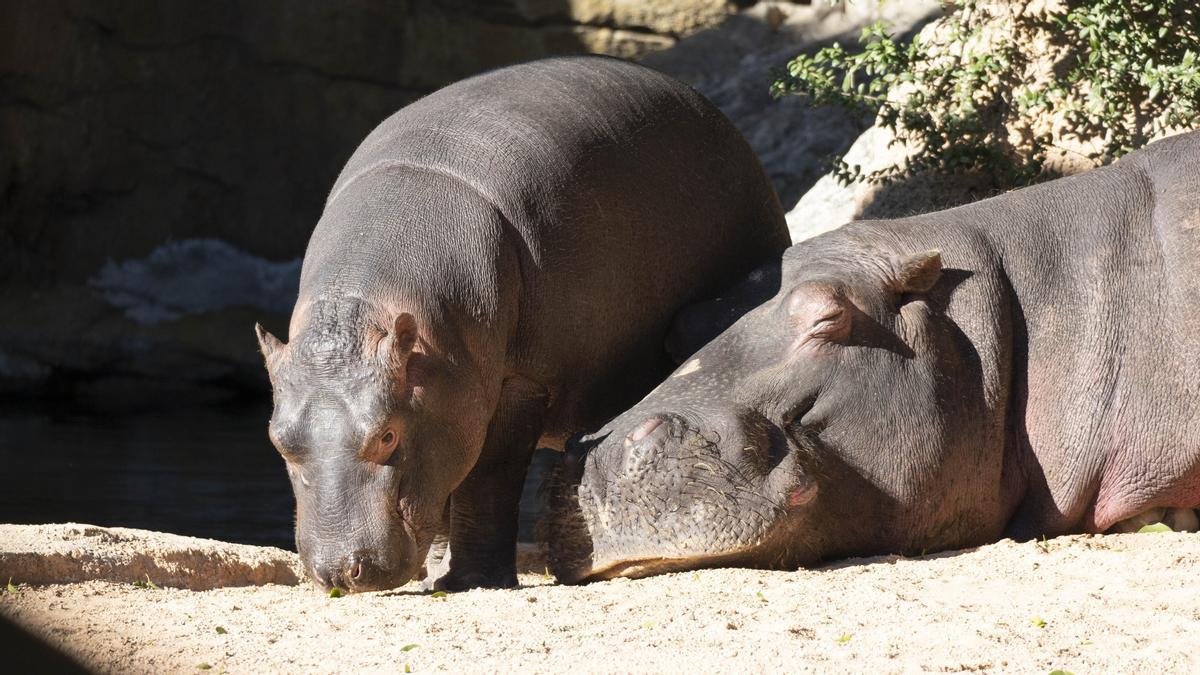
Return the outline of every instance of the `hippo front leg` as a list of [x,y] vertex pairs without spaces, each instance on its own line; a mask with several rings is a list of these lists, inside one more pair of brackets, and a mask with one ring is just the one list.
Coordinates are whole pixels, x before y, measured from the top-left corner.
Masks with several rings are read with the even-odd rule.
[[451,557],[449,548],[450,516],[449,502],[447,505],[438,532],[435,536],[426,557],[424,567],[420,575],[422,579],[421,588],[425,591],[431,591],[435,589],[436,581],[448,572]]
[[543,388],[529,381],[515,378],[505,381],[500,404],[489,428],[483,450],[477,464],[451,496],[449,571],[434,585],[439,590],[456,591],[479,587],[513,587],[517,585],[515,559],[519,504],[527,470],[541,432],[548,396]]

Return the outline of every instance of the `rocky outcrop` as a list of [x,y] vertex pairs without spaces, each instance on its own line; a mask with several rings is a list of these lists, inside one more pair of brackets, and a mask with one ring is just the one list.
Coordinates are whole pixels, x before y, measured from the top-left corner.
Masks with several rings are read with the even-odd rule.
[[686,38],[672,48],[646,56],[641,62],[687,82],[723,109],[749,141],[769,174],[786,209],[792,206],[825,172],[825,159],[843,153],[871,121],[833,108],[813,108],[799,96],[774,101],[768,93],[776,72],[799,53],[811,53],[835,41],[853,43],[865,25],[883,20],[899,34],[911,33],[939,14],[939,4],[932,0],[908,2],[814,3],[808,6],[782,2],[761,2],[719,25]]
[[[1003,171],[960,171],[943,173],[917,172],[888,183],[855,182],[844,186],[833,174],[825,175],[791,208],[787,218],[793,242],[807,239],[857,219],[902,217],[935,211],[985,198],[1018,186],[1008,182]],[[962,65],[977,56],[1001,53],[1013,46],[1020,55],[1020,82],[1041,87],[1066,72],[1070,64],[1086,52],[1087,44],[1061,39],[1049,15],[1063,16],[1067,6],[1059,0],[996,1],[973,4],[972,11],[979,21],[975,36],[963,41],[961,28],[946,20],[932,21],[921,30],[920,39],[931,57]],[[1043,178],[1066,176],[1095,168],[1106,161],[1102,138],[1092,137],[1066,121],[1064,114],[1039,106],[1019,115],[1011,114],[1017,103],[1006,99],[977,100],[979,107],[1003,113],[987,116],[989,133],[1000,139],[996,146],[1001,155],[1021,159],[1035,152],[1031,139],[1044,137],[1047,147]],[[844,161],[866,174],[894,167],[904,167],[918,150],[885,126],[877,125],[864,132],[845,153]],[[1161,119],[1128,120],[1144,139],[1155,140],[1186,130],[1166,126]],[[911,92],[908,84],[887,94],[894,100],[901,100]],[[1086,89],[1078,89],[1075,94],[1086,97]]]
[[107,528],[77,524],[50,525],[0,525],[0,581],[35,585],[60,584],[94,580],[204,590],[222,587],[272,584],[297,585],[305,578],[298,557],[293,553],[273,548],[242,545],[128,528]]
[[[844,184],[831,173],[823,176],[798,201],[787,214],[788,227],[793,242],[798,242],[837,228],[855,219],[904,217],[948,208],[993,195],[995,188],[986,176],[964,174],[951,177],[925,174],[886,184],[879,184],[862,181]],[[861,166],[866,171],[878,170],[904,161],[911,150],[895,140],[895,135],[885,127],[873,126],[858,137],[843,156],[848,164]]]
[[0,395],[21,399],[36,397],[71,398],[104,403],[103,408],[120,409],[155,401],[170,401],[175,405],[216,401],[233,393],[267,390],[266,376],[253,334],[253,325],[259,321],[270,330],[286,333],[286,316],[244,306],[216,308],[153,324],[138,323],[123,308],[110,304],[99,291],[86,287],[61,286],[48,289],[0,289],[0,315],[12,318],[0,324]]

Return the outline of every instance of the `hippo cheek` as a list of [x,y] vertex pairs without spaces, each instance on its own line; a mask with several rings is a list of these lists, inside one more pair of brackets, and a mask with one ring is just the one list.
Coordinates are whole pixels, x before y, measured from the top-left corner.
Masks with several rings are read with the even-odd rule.
[[819,492],[818,484],[811,471],[801,465],[798,459],[799,453],[793,450],[771,471],[764,483],[763,494],[772,497],[777,497],[786,512],[804,511],[815,503]]

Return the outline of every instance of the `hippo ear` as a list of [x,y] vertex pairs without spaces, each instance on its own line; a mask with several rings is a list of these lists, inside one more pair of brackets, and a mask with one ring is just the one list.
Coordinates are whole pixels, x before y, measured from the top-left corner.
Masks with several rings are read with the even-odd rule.
[[412,314],[403,311],[394,320],[392,329],[379,344],[379,357],[392,367],[402,373],[407,363],[408,358],[415,346],[418,334],[416,321]]
[[255,330],[260,350],[264,357],[268,370],[271,368],[276,358],[281,354],[281,350],[286,346],[283,342],[267,331],[260,324],[256,323]]
[[894,286],[897,293],[923,293],[929,291],[940,278],[942,269],[941,253],[936,249],[906,256],[895,256],[892,261],[895,272]]

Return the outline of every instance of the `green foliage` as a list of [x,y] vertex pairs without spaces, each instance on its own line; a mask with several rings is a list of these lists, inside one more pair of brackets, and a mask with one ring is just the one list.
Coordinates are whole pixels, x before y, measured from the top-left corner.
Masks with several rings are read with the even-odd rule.
[[140,589],[157,590],[161,588],[151,580],[148,574],[145,574],[145,580],[136,580],[133,582],[133,586]]
[[1043,553],[1049,553],[1051,549],[1050,545],[1045,534],[1043,534],[1040,541],[1035,540],[1034,545]]
[[897,139],[912,148],[907,164],[868,172],[838,160],[833,171],[843,181],[889,182],[918,173],[988,172],[1002,185],[1023,185],[1049,176],[1050,153],[1065,139],[1076,139],[1090,163],[1105,163],[1144,144],[1152,131],[1200,125],[1200,9],[1193,0],[1069,0],[1038,12],[1028,11],[1028,3],[961,0],[949,4],[941,26],[904,45],[879,23],[865,28],[859,40],[861,49],[854,53],[837,44],[792,60],[773,85],[772,95],[806,94],[814,105],[837,105],[856,113],[876,113],[880,124],[893,131]]
[[344,596],[344,594],[339,588],[335,587],[331,588],[328,594],[328,597],[333,598],[340,598]]
[[1149,533],[1172,532],[1173,530],[1167,525],[1161,522],[1154,522],[1156,523],[1149,524],[1142,527],[1136,532],[1140,533]]
[[[1075,66],[1063,78],[1067,86],[1088,91],[1082,98],[1060,89],[1048,89],[1050,104],[1060,106],[1067,114],[1067,121],[1081,134],[1105,137],[1104,152],[1114,157],[1129,152],[1145,141],[1137,132],[1151,120],[1160,118],[1167,127],[1193,126],[1200,122],[1200,11],[1193,0],[1091,0],[1084,2],[1073,2],[1065,17],[1055,19],[1056,25],[1081,43]],[[1119,121],[1134,121],[1133,127],[1120,127]]]

